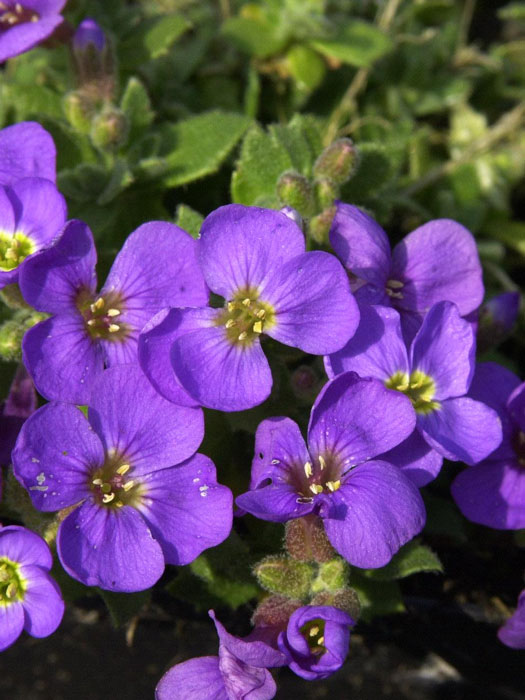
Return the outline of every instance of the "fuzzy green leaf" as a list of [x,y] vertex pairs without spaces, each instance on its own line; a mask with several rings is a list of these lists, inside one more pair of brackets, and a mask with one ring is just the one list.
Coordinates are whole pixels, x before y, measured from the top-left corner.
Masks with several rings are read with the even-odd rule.
[[388,581],[400,579],[421,572],[442,572],[443,568],[439,559],[429,548],[424,545],[420,544],[419,540],[415,539],[404,545],[387,565],[379,569],[374,569],[366,570],[365,575],[371,579]]
[[181,204],[177,206],[175,220],[175,224],[189,233],[192,237],[196,239],[198,238],[200,229],[204,218],[201,214],[185,204]]
[[145,62],[159,57],[166,54],[175,41],[186,31],[191,27],[191,23],[181,15],[172,14],[143,20],[140,24],[119,46],[119,56],[122,63],[128,70],[139,66]]
[[120,107],[124,113],[129,123],[129,141],[132,142],[150,125],[154,117],[149,96],[144,86],[136,77],[132,77],[128,82],[124,91],[121,102]]

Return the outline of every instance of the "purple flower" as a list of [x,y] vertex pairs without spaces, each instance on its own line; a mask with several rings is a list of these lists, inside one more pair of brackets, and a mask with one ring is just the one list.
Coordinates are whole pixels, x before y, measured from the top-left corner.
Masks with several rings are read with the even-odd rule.
[[215,617],[213,611],[208,612],[214,621],[219,638],[219,655],[195,658],[172,667],[162,678],[156,688],[156,700],[270,700],[275,696],[276,685],[267,667],[281,666],[286,664],[286,655],[262,641],[252,638],[253,634],[243,640],[230,635]]
[[82,52],[92,47],[98,52],[102,52],[106,44],[106,38],[103,30],[94,18],[85,18],[78,26],[73,36],[73,50]]
[[29,177],[18,180],[10,186],[0,186],[0,289],[7,285],[18,281],[19,274],[27,263],[36,253],[50,244],[62,227],[66,218],[66,205],[63,197],[50,180],[34,177]]
[[[159,317],[160,330],[154,320],[142,334],[139,344],[139,358],[144,371],[159,391],[169,398],[174,387],[179,384],[201,405],[225,411],[243,410],[261,403],[270,394],[272,383],[270,367],[262,350],[260,338],[266,334],[283,343],[313,354],[321,354],[341,348],[357,329],[359,317],[357,305],[351,294],[345,272],[335,257],[320,251],[305,253],[304,235],[293,221],[280,212],[252,207],[230,205],[219,208],[206,218],[202,227],[199,251],[200,264],[206,281],[211,290],[225,299],[224,308],[175,309]],[[163,367],[162,376],[154,375],[157,367]]]
[[291,670],[299,676],[308,680],[323,679],[331,675],[342,666],[348,653],[350,634],[349,627],[355,625],[354,621],[346,612],[330,606],[306,606],[298,609],[291,615],[285,632],[281,632],[278,638],[278,646],[288,657],[288,664]]
[[6,186],[14,184],[18,180],[27,177],[37,177],[47,179],[56,182],[56,149],[51,135],[36,122],[23,122],[0,130],[0,185]]
[[[208,293],[195,258],[195,242],[186,232],[172,224],[164,222],[152,222],[142,225],[129,236],[112,267],[105,285],[100,292],[96,292],[96,252],[91,231],[82,221],[70,221],[65,227],[56,244],[29,261],[20,278],[20,287],[27,302],[37,309],[54,315],[30,329],[23,339],[23,358],[39,392],[48,399],[70,401],[81,405],[88,402],[93,383],[105,367],[137,362],[137,335],[147,321],[163,307],[172,304],[193,306],[207,303]],[[181,390],[178,404],[197,405]]]
[[483,352],[496,346],[510,333],[517,319],[520,303],[520,292],[505,292],[494,297],[484,304],[479,311],[477,338],[478,352]]
[[0,63],[9,58],[16,56],[29,50],[51,35],[57,26],[62,23],[63,17],[59,14],[67,0],[0,0]]
[[24,423],[12,456],[15,475],[28,490],[35,507],[41,511],[71,510],[60,524],[57,537],[57,549],[61,562],[69,574],[87,585],[97,585],[107,590],[128,592],[149,588],[161,577],[166,563],[180,565],[189,563],[205,549],[220,543],[229,535],[232,521],[232,496],[229,489],[217,484],[215,468],[210,459],[195,452],[203,437],[202,409],[177,406],[158,395],[136,365],[109,368],[94,381],[87,420],[76,406],[53,402],[39,409]]
[[387,235],[377,222],[357,207],[338,201],[336,212],[330,232],[330,242],[344,265],[356,278],[356,298],[361,303],[394,306],[401,314],[408,333],[412,338],[422,316],[436,303],[442,301],[454,301],[463,317],[481,305],[484,292],[481,267],[474,238],[467,229],[453,220],[441,219],[430,221],[409,234],[391,251]]
[[464,515],[474,522],[497,529],[525,529],[525,383],[520,383],[520,379],[510,371],[494,363],[481,363],[477,367],[469,395],[493,408],[500,416],[503,432],[503,438],[499,447],[495,450],[482,462],[461,472],[452,483],[452,496]]
[[42,538],[26,528],[18,526],[0,527],[0,652],[10,646],[24,630],[33,637],[41,638],[52,634],[60,624],[64,610],[64,604],[58,587],[48,573],[52,565],[52,558],[49,548]]
[[422,529],[425,519],[425,510],[417,488],[397,467],[373,457],[392,448],[411,434],[415,423],[414,412],[407,398],[388,390],[377,380],[360,378],[354,373],[346,373],[329,382],[318,397],[313,407],[308,428],[308,447],[305,442],[296,423],[288,418],[274,418],[263,421],[257,430],[254,460],[252,466],[251,490],[237,498],[238,507],[261,519],[280,522],[314,513],[322,517],[328,538],[335,549],[353,565],[363,568],[375,568],[385,566],[398,549]]
[[0,465],[8,465],[11,461],[11,453],[22,425],[29,416],[37,409],[37,398],[33,383],[24,366],[19,365],[10,388],[9,394],[6,400],[0,404]]
[[409,349],[403,339],[399,314],[393,309],[380,306],[367,306],[362,308],[361,324],[356,334],[342,350],[326,359],[326,367],[329,377],[348,371],[379,379],[390,389],[403,393],[410,398],[417,421],[416,430],[407,441],[382,456],[386,460],[400,467],[419,486],[425,485],[437,475],[444,457],[451,460],[462,460],[468,464],[478,463],[494,450],[501,441],[501,423],[496,412],[483,403],[467,396],[475,366],[475,338],[471,324],[460,317],[457,307],[449,302],[441,302],[431,307]]
[[525,590],[521,592],[518,601],[517,608],[513,614],[498,631],[498,636],[501,642],[510,647],[516,649],[525,649]]

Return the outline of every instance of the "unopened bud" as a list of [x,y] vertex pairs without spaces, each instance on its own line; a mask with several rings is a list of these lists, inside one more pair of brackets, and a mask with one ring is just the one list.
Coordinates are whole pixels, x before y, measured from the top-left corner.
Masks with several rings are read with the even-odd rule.
[[347,612],[356,623],[359,617],[361,605],[357,594],[355,590],[351,588],[346,588],[334,593],[326,591],[317,594],[310,602],[311,605],[329,605]]
[[306,562],[314,561],[319,562],[328,562],[332,560],[336,554],[326,535],[322,520],[316,516],[310,515],[304,517],[291,520],[286,523],[285,538],[285,545],[290,556],[299,561]]
[[79,91],[73,91],[66,94],[63,99],[63,107],[65,115],[68,121],[75,130],[80,133],[87,134],[90,132],[92,118],[94,114],[94,107],[93,100],[88,96]]
[[325,210],[320,214],[310,220],[308,228],[310,235],[316,242],[322,245],[328,243],[328,237],[332,222],[336,212],[336,207],[334,206]]
[[319,209],[322,210],[334,206],[335,200],[339,198],[340,194],[339,186],[330,178],[326,177],[320,177],[315,182],[315,194]]
[[78,25],[72,40],[72,50],[78,87],[90,94],[93,99],[99,98],[103,100],[109,100],[113,97],[115,78],[115,70],[112,50],[107,36],[104,31],[94,19],[86,18]]
[[315,208],[315,201],[313,189],[311,183],[306,177],[295,171],[287,171],[279,177],[276,189],[279,200],[282,205],[286,205],[293,208],[303,217],[307,218],[313,215]]
[[329,145],[321,154],[315,163],[313,172],[316,178],[325,177],[329,178],[336,184],[342,184],[349,180],[354,171],[358,161],[358,153],[352,141],[348,138],[342,138]]
[[484,304],[479,311],[477,338],[478,352],[484,352],[497,346],[509,335],[517,319],[520,303],[520,294],[517,292],[505,292],[494,297]]
[[312,585],[312,592],[317,593],[324,591],[335,592],[345,587],[348,580],[348,566],[344,560],[338,557],[320,565],[317,576]]
[[314,570],[312,566],[304,562],[297,561],[281,555],[272,555],[264,559],[255,566],[254,572],[261,586],[272,593],[276,593],[289,598],[297,598],[301,599],[307,596],[310,590],[311,583],[314,577]]
[[252,622],[254,626],[286,627],[291,614],[302,605],[301,601],[297,599],[291,599],[283,596],[275,595],[270,595],[261,601],[255,611],[252,618]]
[[106,45],[106,37],[104,31],[94,19],[90,18],[85,18],[78,26],[73,36],[73,49],[76,55],[92,47],[94,51],[101,53]]
[[93,121],[91,131],[91,140],[95,146],[102,149],[111,148],[117,148],[126,142],[129,130],[129,123],[123,111],[112,105],[106,105],[100,114],[97,115]]

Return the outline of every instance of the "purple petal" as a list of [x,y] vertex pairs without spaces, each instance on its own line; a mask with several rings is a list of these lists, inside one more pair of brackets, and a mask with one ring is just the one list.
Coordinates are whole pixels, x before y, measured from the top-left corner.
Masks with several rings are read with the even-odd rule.
[[40,511],[55,511],[75,504],[90,495],[89,476],[95,467],[104,463],[104,455],[100,441],[93,432],[81,411],[72,405],[52,403],[41,408],[28,419],[21,430],[17,443],[12,455],[15,476],[28,490],[34,506]]
[[52,578],[38,567],[24,565],[20,570],[21,575],[27,580],[27,589],[24,596],[23,603],[25,622],[24,628],[31,636],[39,638],[48,636],[56,630],[61,622],[65,607],[58,587]]
[[228,649],[228,651],[241,661],[252,666],[268,668],[286,665],[286,656],[280,651],[261,640],[251,641],[247,639],[242,639],[228,633],[222,624],[216,618],[214,611],[210,609],[209,614],[214,622],[219,638],[221,645]]
[[332,545],[350,564],[362,568],[378,568],[387,564],[399,548],[420,532],[425,523],[425,509],[417,487],[396,467],[385,462],[373,461],[359,466],[350,472],[339,489],[332,495],[333,506],[324,518],[325,530]]
[[248,665],[239,660],[222,645],[219,648],[219,667],[223,677],[224,685],[229,698],[236,700],[270,700],[276,695],[276,685],[271,675],[266,669]]
[[313,406],[308,431],[308,442],[312,456],[331,454],[343,464],[345,469],[375,457],[400,443],[412,433],[415,425],[415,413],[409,399],[399,393],[387,389],[376,379],[362,379],[352,372],[347,372],[337,377],[326,384]]
[[357,332],[342,350],[329,356],[325,361],[326,370],[330,378],[344,372],[351,371],[358,373],[361,377],[372,377],[385,381],[398,372],[409,374],[408,354],[401,332],[399,313],[393,309],[381,306],[360,306],[361,320]]
[[503,461],[487,461],[463,471],[455,479],[451,488],[453,498],[463,514],[471,521],[496,529],[520,529],[525,528],[525,472],[522,466],[515,459]]
[[269,328],[268,335],[285,344],[297,347],[310,354],[327,354],[341,348],[355,332],[359,323],[359,309],[351,293],[346,273],[335,257],[321,251],[315,251],[295,257],[281,265],[268,280],[261,292],[262,299],[274,307],[276,325]]
[[103,589],[119,592],[130,592],[144,590],[154,585],[164,572],[164,558],[160,544],[155,540],[141,515],[134,508],[127,506],[117,509],[96,505],[86,501],[66,517],[60,526],[57,537],[57,550],[63,566],[70,575],[88,586],[96,585]]
[[0,229],[9,233],[13,233],[16,228],[16,205],[11,196],[11,189],[0,186]]
[[178,406],[166,400],[156,392],[137,365],[110,367],[95,381],[89,405],[89,420],[103,442],[106,452],[114,450],[130,462],[134,475],[147,474],[154,470],[172,466],[190,457],[198,449],[204,434],[204,421],[201,409]]
[[94,295],[96,288],[96,277],[95,268],[97,257],[92,234],[88,226],[79,220],[73,220],[67,223],[53,246],[28,259],[20,272],[20,285],[25,301],[38,310],[56,314],[77,310],[76,301],[80,290]]
[[476,309],[482,302],[484,291],[482,279],[482,271],[475,241],[471,233],[459,223],[448,219],[438,219],[427,223],[412,232],[393,249],[391,278],[403,283],[402,299],[396,300],[396,306],[413,311],[426,312],[436,303],[443,301],[451,301],[457,305],[461,315],[465,315]]
[[443,457],[428,445],[416,428],[408,438],[399,445],[384,454],[380,455],[380,459],[395,465],[419,488],[421,488],[431,482],[438,474],[441,468],[443,461]]
[[415,338],[411,350],[411,371],[419,370],[431,378],[435,383],[435,399],[440,400],[463,395],[467,393],[474,372],[475,352],[475,336],[470,324],[459,316],[457,307],[449,302],[442,302],[433,306],[425,318],[422,326]]
[[292,468],[298,464],[302,466],[310,457],[303,437],[297,424],[291,419],[283,417],[266,419],[260,423],[257,429],[255,440],[255,452],[252,464],[250,488],[256,488],[265,478],[272,478],[279,475],[283,469]]
[[263,402],[270,394],[272,383],[271,370],[257,338],[252,345],[247,347],[231,344],[226,337],[225,328],[212,325],[216,311],[211,309],[181,311],[201,320],[201,328],[181,335],[174,343],[172,349],[172,364],[178,379],[186,391],[201,405],[223,411],[236,411],[248,409]]
[[313,498],[310,502],[305,502],[305,498],[301,498],[294,485],[286,483],[276,483],[243,493],[235,499],[238,507],[260,519],[275,522],[285,522],[290,519],[306,516],[316,508]]
[[508,408],[508,412],[513,422],[519,427],[520,431],[525,432],[525,383],[518,386],[512,393],[508,400],[507,406]]
[[156,688],[155,700],[232,700],[225,688],[222,674],[219,668],[219,659],[216,655],[191,659],[174,666],[163,676]]
[[[123,296],[123,310],[118,322],[126,323],[139,332],[148,320],[164,307],[204,306],[208,300],[208,291],[196,258],[197,242],[187,233],[172,223],[156,221],[144,224],[130,234],[114,262],[101,294],[115,291]],[[155,259],[163,261],[161,265],[154,264]]]
[[498,636],[501,642],[510,647],[516,649],[525,649],[525,593],[523,590],[518,599],[517,608],[513,614],[498,631]]
[[4,650],[14,643],[21,633],[24,626],[24,614],[23,607],[21,602],[14,603],[0,606],[0,651]]
[[101,345],[89,337],[84,322],[80,314],[64,314],[46,319],[27,331],[22,341],[22,352],[23,360],[40,394],[49,400],[63,400],[82,405],[88,404],[94,379],[104,371],[104,357]]
[[380,289],[384,288],[389,276],[391,260],[390,247],[387,235],[377,222],[357,207],[337,201],[336,212],[329,235],[331,245],[346,268],[359,278],[365,280]]
[[36,408],[37,399],[34,385],[23,364],[20,364],[17,369],[7,398],[3,405],[0,405],[0,465],[7,465],[11,463],[11,454],[20,430],[26,418],[34,412]]
[[138,357],[141,368],[157,392],[173,403],[184,406],[197,406],[198,402],[189,395],[178,382],[172,366],[171,357],[171,348],[173,343],[180,334],[184,332],[184,320],[188,320],[188,315],[178,309],[164,309],[154,316],[143,328],[138,341]]
[[264,285],[268,277],[288,260],[305,252],[305,243],[302,231],[290,218],[279,212],[271,210],[233,204],[218,208],[204,220],[201,231],[199,258],[206,282],[212,291],[230,300],[241,289],[249,287],[256,288]]
[[25,177],[36,177],[45,178],[54,182],[56,178],[56,149],[51,135],[38,123],[29,121],[19,123],[0,130],[0,185],[9,185]]
[[45,569],[50,570],[53,562],[51,553],[47,544],[39,535],[23,527],[14,525],[0,528],[0,556],[4,556],[12,561],[20,563],[26,566],[38,566],[41,570]]
[[[62,23],[63,19],[60,15],[52,15],[43,17],[34,22],[26,22],[16,25],[0,34],[0,63],[9,58],[16,56],[29,50],[51,35],[55,28]],[[25,2],[25,6],[29,6],[29,2]]]
[[427,442],[436,450],[446,458],[452,460],[461,460],[469,464],[475,464],[484,459],[498,447],[502,439],[502,433],[501,422],[496,412],[484,404],[466,397],[444,400],[439,408],[426,415],[418,414],[417,419],[418,428],[423,434]]
[[66,220],[67,211],[65,200],[52,182],[41,178],[25,178],[12,184],[11,191],[18,201],[21,208],[21,214],[17,221],[17,230],[23,233],[34,241],[38,250],[50,244],[62,228]]
[[232,524],[232,494],[228,488],[217,483],[214,463],[204,455],[198,454],[185,463],[176,467],[154,471],[142,480],[147,493],[139,508],[154,536],[162,547],[166,563],[184,565],[192,561],[204,550],[219,544],[229,536]]

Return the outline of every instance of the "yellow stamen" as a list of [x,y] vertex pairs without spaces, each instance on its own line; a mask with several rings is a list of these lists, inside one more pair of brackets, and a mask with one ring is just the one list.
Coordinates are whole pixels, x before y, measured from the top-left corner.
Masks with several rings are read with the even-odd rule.
[[115,498],[115,494],[113,493],[108,493],[103,496],[102,500],[105,504],[109,503]]
[[317,635],[319,632],[320,631],[318,626],[315,626],[311,628],[309,632],[309,636],[313,637]]
[[114,333],[120,330],[120,326],[116,324],[110,324],[108,328],[108,330],[110,333]]
[[251,299],[249,298],[245,298],[242,302],[242,304],[246,307],[250,306],[251,303]]
[[227,303],[227,308],[229,312],[230,312],[234,311],[236,307],[235,302],[231,302],[231,301]]
[[94,319],[90,319],[87,321],[87,325],[90,326],[94,326],[96,324],[96,320]]
[[259,334],[262,333],[263,327],[262,322],[260,321],[258,321],[253,324],[253,330],[254,332]]
[[341,483],[340,480],[336,480],[338,481],[327,481],[326,484],[327,488],[332,492],[336,491],[340,486]]
[[98,486],[102,486],[103,482],[103,480],[99,478],[97,478],[92,480],[92,484]]
[[104,299],[100,296],[95,302],[90,305],[90,310],[94,313],[98,310],[99,310],[103,307],[105,303]]
[[324,641],[324,636],[320,636],[322,637],[319,637],[318,641],[318,645],[321,646],[323,645],[325,640]]
[[312,468],[312,464],[308,461],[304,464],[304,470],[307,478],[309,478],[311,477],[313,472]]
[[230,319],[226,322],[225,327],[228,329],[233,327],[236,323],[233,319]]
[[244,331],[239,334],[238,339],[239,340],[241,341],[247,338],[248,334],[246,331]]
[[130,468],[130,464],[123,464],[116,470],[117,474],[121,475],[125,475],[129,470]]
[[121,313],[121,311],[117,309],[113,308],[109,308],[107,312],[107,316],[111,317],[115,317],[120,315]]
[[127,492],[128,491],[135,485],[135,481],[131,480],[127,482],[122,486],[123,490]]
[[326,467],[326,462],[324,458],[325,457],[319,456],[318,459],[321,471],[322,469],[323,471]]
[[319,484],[313,484],[308,488],[315,494],[319,494],[323,492],[323,486]]
[[265,319],[264,318],[266,314],[266,310],[264,309],[260,309],[256,314],[257,317],[261,319]]

